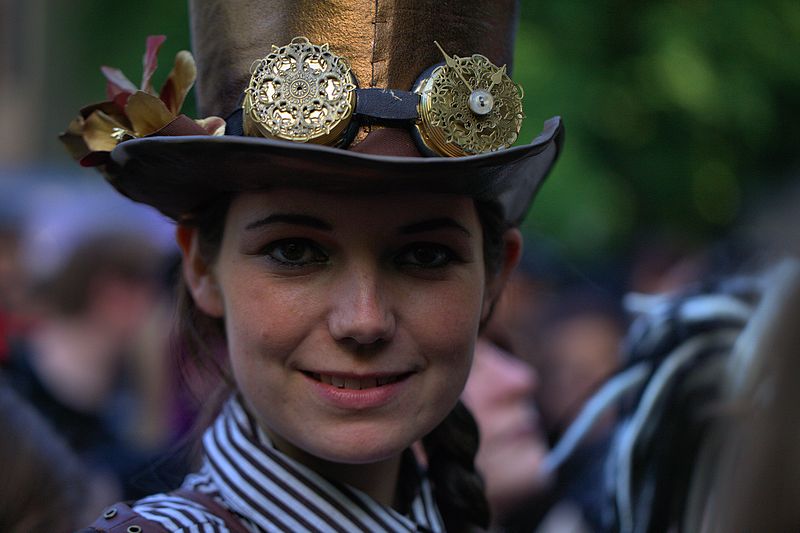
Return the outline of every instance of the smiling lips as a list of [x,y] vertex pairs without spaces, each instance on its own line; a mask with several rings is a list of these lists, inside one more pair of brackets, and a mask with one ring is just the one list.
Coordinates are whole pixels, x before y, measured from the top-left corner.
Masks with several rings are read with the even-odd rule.
[[397,405],[398,399],[404,396],[413,382],[411,378],[415,371],[403,372],[375,373],[371,374],[337,373],[333,374],[321,372],[303,371],[305,377],[316,397],[325,405],[349,413],[382,408],[393,405]]
[[323,374],[311,372],[305,372],[308,376],[315,380],[341,389],[356,390],[372,389],[394,383],[406,377],[409,374],[400,374],[380,376],[362,377]]

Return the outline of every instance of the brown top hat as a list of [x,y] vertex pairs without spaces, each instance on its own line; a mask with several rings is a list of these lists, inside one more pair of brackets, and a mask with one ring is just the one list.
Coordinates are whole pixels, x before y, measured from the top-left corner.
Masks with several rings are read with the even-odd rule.
[[210,135],[194,126],[182,129],[180,120],[149,135],[118,143],[104,162],[106,177],[119,191],[137,201],[152,205],[168,216],[181,221],[225,193],[260,190],[274,186],[312,187],[327,190],[377,192],[408,191],[448,192],[501,202],[508,223],[519,224],[538,188],[559,154],[564,131],[558,116],[546,121],[543,132],[528,145],[512,147],[522,121],[521,90],[509,77],[517,11],[516,0],[190,0],[193,46],[197,59],[197,98],[200,114],[226,117],[225,135]]

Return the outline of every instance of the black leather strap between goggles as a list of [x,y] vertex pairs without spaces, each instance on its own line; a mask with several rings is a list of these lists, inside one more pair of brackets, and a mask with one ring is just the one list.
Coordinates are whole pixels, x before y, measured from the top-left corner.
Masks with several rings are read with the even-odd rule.
[[[356,88],[356,106],[353,116],[353,122],[356,126],[365,125],[381,125],[391,127],[410,127],[419,117],[418,107],[420,96],[414,92],[379,88]],[[243,110],[240,106],[226,118],[226,135],[243,136]]]

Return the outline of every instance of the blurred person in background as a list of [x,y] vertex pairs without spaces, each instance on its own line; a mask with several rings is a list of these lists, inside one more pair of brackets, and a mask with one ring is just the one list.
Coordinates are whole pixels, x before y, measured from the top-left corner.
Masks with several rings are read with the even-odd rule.
[[[625,308],[634,318],[619,349],[620,367],[580,406],[580,415],[567,417],[573,421],[544,463],[547,471],[558,466],[559,482],[570,475],[576,463],[590,466],[578,473],[596,472],[578,487],[593,497],[582,506],[597,532],[720,533],[735,531],[795,532],[800,527],[798,468],[798,435],[796,429],[800,368],[796,354],[799,341],[796,321],[800,303],[800,247],[793,228],[797,227],[796,192],[782,190],[783,202],[774,202],[766,212],[757,211],[731,239],[663,264],[669,268],[650,270],[649,283],[632,283],[645,293],[631,293],[624,298]],[[609,435],[599,453],[581,454],[599,433]],[[737,261],[730,261],[734,250],[740,250]],[[561,340],[569,336],[550,328]]]
[[530,354],[531,359],[541,376],[541,384],[537,396],[547,433],[551,443],[558,439],[564,430],[574,419],[585,400],[620,367],[619,349],[626,327],[620,303],[596,289],[585,286],[564,288],[544,311],[535,331],[538,350]]
[[550,450],[535,400],[535,394],[540,385],[536,369],[509,351],[508,342],[496,321],[492,321],[476,345],[473,363],[462,397],[465,404],[473,413],[480,432],[480,445],[475,460],[476,469],[483,478],[487,497],[492,513],[492,522],[489,530],[493,532],[586,533],[590,532],[578,506],[569,502],[556,502],[552,474],[543,465]]
[[18,223],[13,220],[6,219],[0,215],[0,366],[9,358],[10,349],[8,340],[19,327],[18,313],[24,285],[24,275],[20,259],[20,229]]
[[[536,396],[550,445],[555,447],[562,439],[567,429],[577,417],[588,398],[619,370],[621,363],[620,346],[626,330],[626,324],[620,303],[595,287],[580,284],[563,290],[545,311],[534,333],[537,337],[538,350],[531,355],[541,378],[541,385]],[[613,412],[607,412],[593,427],[578,449],[558,470],[551,498],[569,508],[580,510],[579,514],[589,520],[599,514],[604,503],[598,490],[603,478],[603,461],[616,420]]]
[[102,509],[104,504],[103,483],[91,479],[90,472],[74,453],[41,415],[18,395],[5,381],[0,378],[0,429],[4,437],[0,440],[0,462],[3,466],[3,474],[0,478],[0,531],[8,533],[55,532],[71,531],[88,517]]
[[[472,411],[480,432],[480,446],[475,460],[477,469],[484,478],[485,490],[492,512],[494,529],[504,530],[512,519],[512,514],[522,506],[526,515],[538,510],[531,504],[547,490],[550,480],[542,475],[541,464],[548,448],[534,401],[534,395],[539,380],[533,367],[516,357],[485,336],[478,339],[472,366],[462,397],[465,404]],[[531,516],[526,518],[529,522],[536,519]]]
[[[794,173],[789,181],[753,203],[747,215],[733,233],[732,241],[748,254],[739,254],[739,277],[729,276],[736,284],[749,279],[740,272],[755,273],[760,299],[731,355],[731,361],[723,378],[723,398],[732,409],[732,415],[716,422],[721,438],[704,442],[699,457],[711,466],[705,466],[708,490],[695,496],[704,505],[697,521],[702,524],[701,533],[722,533],[736,529],[743,531],[794,532],[800,530],[800,432],[796,431],[800,412],[800,359],[798,355],[800,340],[797,318],[800,313],[800,212],[797,207],[800,200],[800,174]],[[720,441],[724,446],[713,446]]]
[[[539,485],[536,491],[521,492],[514,509],[506,509],[502,531],[517,531],[588,531],[587,519],[598,515],[597,507],[606,504],[600,499],[603,458],[615,420],[612,412],[595,425],[590,437],[583,440],[579,450],[553,472],[545,467],[544,455],[560,441],[564,431],[578,414],[584,403],[620,366],[620,344],[627,326],[621,303],[611,290],[587,280],[585,276],[575,271],[543,242],[526,242],[526,251],[520,265],[511,278],[508,289],[498,306],[485,335],[505,348],[505,358],[494,357],[495,362],[504,361],[504,372],[495,372],[494,380],[511,382],[507,395],[495,388],[495,396],[505,399],[507,406],[527,394],[528,408],[534,410],[540,428],[538,452],[540,456],[534,470],[516,466],[520,479],[526,478],[529,487]],[[470,381],[481,382],[481,358],[478,352]],[[501,477],[503,469],[496,467],[485,472],[487,487],[491,487],[494,477]],[[516,468],[514,460],[503,460],[504,470]],[[501,402],[495,402],[499,414]],[[480,411],[476,417],[481,425]]]
[[678,237],[661,235],[656,232],[647,232],[635,243],[627,261],[628,265],[625,283],[626,292],[645,294],[661,294],[679,291],[685,287],[702,279],[711,267],[711,258],[708,250],[703,246],[691,245]]
[[10,353],[10,339],[24,332],[30,324],[30,312],[27,288],[28,278],[23,258],[25,208],[29,204],[28,197],[32,188],[29,181],[2,179],[0,183],[0,253],[0,367],[6,362]]
[[158,242],[159,235],[143,231],[144,217],[106,203],[108,195],[83,194],[77,203],[68,195],[45,195],[27,222],[23,240],[25,264],[31,277],[31,305],[35,310],[35,322],[26,333],[10,340],[10,351],[4,370],[10,385],[43,415],[74,451],[100,476],[105,476],[107,486],[117,486],[117,493],[108,490],[107,502],[137,494],[133,477],[166,440],[166,371],[166,334],[168,321],[160,309],[163,304],[162,279],[166,251]]
[[[557,439],[561,430],[570,423],[580,405],[619,365],[619,343],[627,326],[621,306],[621,298],[617,296],[610,281],[594,282],[570,265],[543,239],[527,238],[521,263],[509,281],[509,288],[497,306],[488,333],[514,354],[537,370],[539,385],[536,389],[536,400],[550,441]],[[600,277],[603,273],[598,267],[592,274]]]
[[20,307],[24,297],[23,292],[25,275],[23,270],[21,258],[21,229],[19,220],[3,217],[0,212],[0,312],[10,312]]
[[534,235],[525,237],[523,253],[519,266],[512,274],[509,283],[509,290],[504,293],[497,305],[490,326],[490,336],[518,357],[533,364],[533,354],[538,352],[538,336],[533,333],[549,306],[559,298],[559,288],[563,286],[568,278],[567,267],[553,246],[544,235]]

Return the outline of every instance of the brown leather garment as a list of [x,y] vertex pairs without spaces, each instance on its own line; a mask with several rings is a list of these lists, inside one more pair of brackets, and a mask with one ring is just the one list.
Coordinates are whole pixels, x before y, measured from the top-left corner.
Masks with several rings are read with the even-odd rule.
[[[111,506],[87,528],[81,529],[75,533],[167,533],[166,529],[158,523],[147,519],[135,512],[127,503],[119,502]],[[211,496],[203,493],[187,489],[179,488],[171,493],[171,494],[190,500],[211,513],[224,522],[226,528],[232,533],[248,533],[248,530],[234,513]]]

